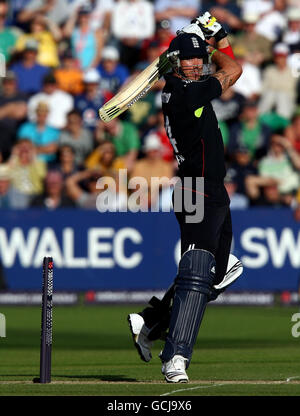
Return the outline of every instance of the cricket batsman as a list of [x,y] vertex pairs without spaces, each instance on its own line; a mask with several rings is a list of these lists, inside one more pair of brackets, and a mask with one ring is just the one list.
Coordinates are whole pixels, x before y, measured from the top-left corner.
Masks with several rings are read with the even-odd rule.
[[[230,201],[224,185],[225,169],[223,140],[211,102],[214,98],[218,97],[237,81],[242,72],[241,66],[236,62],[225,31],[215,18],[206,12],[180,31],[170,44],[168,51],[168,57],[172,66],[172,72],[165,76],[166,82],[162,96],[162,105],[166,130],[173,147],[175,156],[178,162],[179,176],[183,184],[186,177],[192,178],[192,195],[197,193],[196,178],[204,177],[204,215],[201,222],[189,223],[186,219],[188,214],[182,204],[182,209],[175,213],[181,232],[181,257],[176,278],[162,300],[152,298],[148,307],[138,314],[134,312],[128,316],[129,323],[135,346],[144,361],[150,361],[152,341],[162,337],[168,328],[164,347],[160,355],[162,363],[162,372],[167,382],[178,383],[188,383],[187,370],[191,360],[193,349],[208,301],[215,300],[224,289],[242,274],[242,266],[238,259],[230,253],[232,234],[231,216],[229,206]],[[216,42],[216,49],[206,41],[213,37]],[[187,189],[182,186],[182,194],[185,199]],[[217,69],[213,74],[212,63]]]

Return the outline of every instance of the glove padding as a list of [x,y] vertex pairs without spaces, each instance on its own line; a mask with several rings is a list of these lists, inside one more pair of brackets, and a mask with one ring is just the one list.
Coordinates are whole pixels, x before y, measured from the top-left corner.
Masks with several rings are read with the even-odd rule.
[[199,25],[200,24],[194,23],[192,23],[177,31],[176,34],[179,35],[183,33],[191,33],[197,35],[203,40],[205,40],[205,36],[202,31],[202,30]]
[[198,24],[200,28],[206,39],[210,39],[210,38],[214,37],[217,42],[227,36],[227,33],[218,21],[209,12],[205,12],[203,15],[199,16],[190,23],[194,24]]

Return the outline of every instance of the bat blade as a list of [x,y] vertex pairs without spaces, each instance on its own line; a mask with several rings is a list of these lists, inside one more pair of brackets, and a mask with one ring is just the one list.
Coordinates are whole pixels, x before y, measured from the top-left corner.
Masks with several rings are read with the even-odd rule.
[[99,113],[100,118],[105,122],[108,122],[117,117],[129,108],[141,98],[148,93],[151,88],[171,67],[170,63],[167,57],[167,51],[162,54],[143,71],[136,77],[122,88],[115,96],[100,108]]

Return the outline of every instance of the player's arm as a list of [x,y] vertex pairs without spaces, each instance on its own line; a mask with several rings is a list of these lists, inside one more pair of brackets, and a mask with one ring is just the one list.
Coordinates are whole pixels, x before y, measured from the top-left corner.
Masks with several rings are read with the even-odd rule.
[[242,68],[240,64],[224,53],[209,46],[208,49],[212,57],[212,62],[216,64],[218,68],[217,72],[214,74],[212,76],[218,79],[220,83],[222,88],[222,92],[225,92],[229,87],[235,83],[242,73]]
[[42,146],[36,146],[36,150],[38,154],[42,153],[43,154],[53,154],[57,151],[58,147],[57,143],[55,142]]
[[207,40],[214,38],[217,45],[217,50],[211,46],[208,46],[208,50],[211,55],[212,62],[216,64],[218,69],[217,71],[213,76],[218,79],[222,87],[222,92],[226,91],[229,87],[235,83],[242,73],[242,67],[234,60],[234,56],[227,36],[227,33],[217,20],[208,12],[207,12],[193,21],[198,24],[202,32]]
[[84,192],[81,188],[79,184],[79,182],[85,180],[89,178],[96,173],[98,173],[100,178],[101,175],[99,170],[95,170],[91,169],[92,170],[86,170],[75,173],[76,174],[71,175],[67,178],[65,183],[68,196],[74,201],[78,201]]
[[270,177],[266,177],[252,174],[254,175],[249,175],[245,178],[245,182],[246,192],[248,196],[251,200],[255,200],[259,198],[261,192],[261,188],[267,186],[271,186],[278,185],[280,181],[276,179]]
[[99,64],[101,60],[102,52],[104,45],[104,39],[105,41],[104,35],[104,31],[101,29],[100,29],[95,32],[94,33],[96,41],[96,52],[95,57],[91,65],[91,67],[97,67]]
[[70,16],[65,24],[62,29],[63,36],[66,38],[72,37],[71,36],[74,30],[78,16],[79,8],[76,8],[72,14]]
[[162,11],[158,11],[155,13],[155,17],[156,21],[159,21],[165,19],[170,19],[174,17],[179,16],[190,18],[193,18],[197,12],[197,10],[191,7],[181,8],[173,8],[171,7]]
[[212,62],[216,64],[218,68],[218,70],[213,76],[219,80],[222,88],[222,92],[226,91],[229,87],[235,83],[242,73],[242,67],[234,60],[234,56],[227,36],[227,33],[216,19],[208,12],[207,12],[192,21],[190,25],[186,26],[182,30],[177,32],[178,35],[183,32],[190,33],[194,33],[201,37],[204,40],[215,39],[218,49],[216,49],[210,45],[206,46],[211,56]]
[[32,9],[24,7],[19,14],[17,19],[20,23],[24,23],[28,22],[33,19],[36,15],[44,15],[48,13],[52,8],[55,2],[51,1],[47,1],[49,2],[43,2],[47,4],[45,4],[40,7],[39,7]]

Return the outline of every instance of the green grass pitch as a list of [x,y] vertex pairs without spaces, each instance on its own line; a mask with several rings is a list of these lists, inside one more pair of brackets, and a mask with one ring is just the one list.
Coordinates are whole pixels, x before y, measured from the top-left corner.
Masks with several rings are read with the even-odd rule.
[[33,384],[31,380],[39,375],[39,352],[41,311],[39,307],[1,307],[0,312],[5,314],[7,322],[7,338],[0,338],[0,395],[98,395],[113,396],[164,395],[168,397],[178,396],[205,395],[300,395],[300,338],[293,338],[291,332],[292,325],[291,316],[299,310],[294,307],[234,307],[208,306],[198,338],[191,365],[188,371],[190,384],[172,385],[165,383],[160,372],[161,366],[158,357],[163,342],[157,342],[153,350],[153,360],[149,363],[141,362],[133,345],[126,318],[129,312],[139,311],[139,306],[130,306],[94,306],[54,307],[53,345],[52,360],[52,383],[48,385]]

